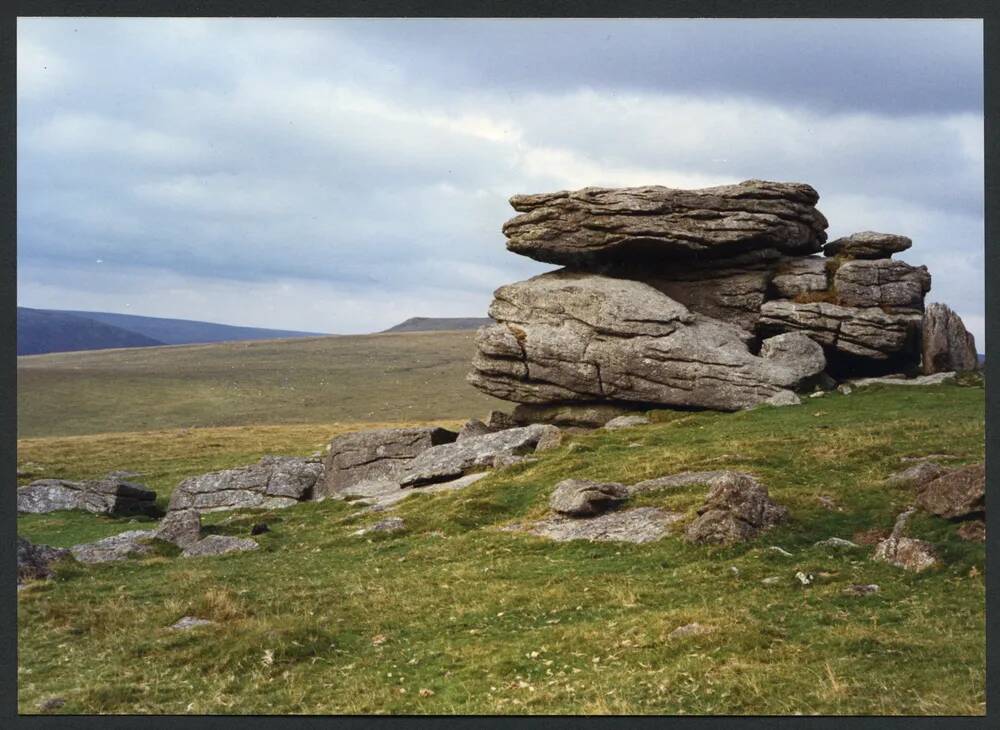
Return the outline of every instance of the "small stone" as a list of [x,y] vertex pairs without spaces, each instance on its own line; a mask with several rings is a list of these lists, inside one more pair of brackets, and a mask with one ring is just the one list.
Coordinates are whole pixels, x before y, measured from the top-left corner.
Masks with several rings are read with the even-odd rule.
[[813,399],[823,397],[825,396],[825,392],[821,391],[817,391],[813,393],[808,396]]
[[668,639],[674,640],[694,636],[702,635],[710,633],[714,631],[714,627],[705,626],[696,622],[694,622],[676,628],[669,633]]
[[814,575],[810,573],[808,574],[801,571],[795,572],[795,577],[803,586],[811,584],[814,580]]
[[729,572],[735,577],[739,577],[740,573],[740,570],[735,566],[730,566]]
[[824,540],[814,543],[814,547],[827,547],[837,549],[849,549],[858,548],[859,545],[851,541],[837,537],[831,537]]
[[67,701],[61,697],[50,697],[39,702],[37,706],[39,711],[46,712],[58,709],[64,706]]
[[947,472],[926,484],[919,493],[917,500],[919,506],[932,514],[948,519],[964,518],[981,514],[985,512],[985,471],[984,464],[975,464]]
[[426,688],[421,688],[418,693],[420,697],[424,697],[424,698],[433,696],[435,694],[433,690]]
[[891,536],[878,544],[872,559],[879,562],[885,562],[912,572],[921,572],[936,565],[938,561],[932,544],[926,541],[912,538]]
[[793,392],[789,390],[783,390],[766,399],[765,404],[776,407],[793,406],[801,404],[801,399]]
[[837,386],[837,391],[844,395],[849,395],[853,392],[853,388],[847,384],[841,384]]
[[567,479],[557,484],[550,498],[550,506],[554,512],[574,517],[587,517],[596,515],[622,503],[628,498],[629,490],[619,483],[604,483],[581,479]]
[[195,510],[176,510],[167,514],[154,532],[154,537],[174,544],[183,548],[197,541],[200,536],[201,527],[200,514]]
[[762,584],[770,586],[771,585],[776,585],[780,583],[782,579],[776,576],[773,576],[762,579]]
[[768,552],[773,552],[785,557],[793,557],[792,553],[778,546],[769,546],[767,549]]
[[95,563],[117,561],[132,557],[139,557],[149,554],[153,549],[146,542],[155,536],[154,531],[136,530],[123,532],[91,543],[74,545],[70,549],[75,559],[85,563]]
[[180,557],[191,557],[214,556],[237,552],[256,550],[259,546],[254,540],[221,535],[208,535],[208,536],[186,547]]
[[921,461],[905,469],[891,474],[885,481],[886,486],[895,487],[911,486],[919,488],[943,475],[948,473],[948,469],[932,461]]
[[852,584],[844,589],[843,593],[847,595],[861,596],[868,595],[879,592],[880,588],[877,584]]
[[391,533],[397,532],[405,529],[405,521],[400,517],[387,517],[367,527],[360,529],[351,534],[358,536],[369,534],[374,532]]
[[216,622],[191,616],[190,616],[185,616],[169,627],[172,630],[186,630],[202,626],[212,625]]
[[650,424],[650,419],[644,415],[623,415],[614,418],[605,423],[603,428],[609,430],[614,430],[626,428],[630,428]]

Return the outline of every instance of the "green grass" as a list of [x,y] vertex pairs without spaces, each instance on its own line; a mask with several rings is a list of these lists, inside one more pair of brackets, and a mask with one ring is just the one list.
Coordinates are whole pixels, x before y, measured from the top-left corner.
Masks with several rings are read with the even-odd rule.
[[18,358],[18,433],[20,437],[72,435],[210,426],[400,421],[470,418],[506,404],[483,394],[464,382],[474,350],[474,331],[451,331],[348,336],[49,354]]
[[[800,407],[725,414],[656,412],[654,425],[620,431],[580,434],[539,460],[496,473],[458,493],[410,496],[397,509],[408,525],[402,533],[358,538],[350,533],[379,516],[359,514],[349,503],[325,501],[262,514],[213,514],[206,522],[216,531],[245,535],[253,521],[266,520],[272,527],[255,553],[187,560],[163,555],[106,566],[63,565],[55,579],[19,593],[19,711],[35,713],[39,700],[58,696],[66,713],[327,713],[982,714],[985,710],[985,546],[960,541],[950,523],[923,515],[912,521],[911,534],[933,541],[943,558],[943,566],[918,575],[870,561],[871,547],[837,554],[812,545],[820,539],[888,527],[913,494],[881,484],[905,456],[949,452],[960,464],[984,458],[984,388],[945,385],[926,388],[869,388],[807,401]],[[791,521],[740,547],[692,547],[675,535],[647,545],[554,542],[495,529],[502,524],[545,514],[548,494],[559,479],[573,476],[633,481],[688,468],[753,471],[791,512]],[[326,437],[326,426],[205,431],[207,443],[185,462],[185,435],[169,450],[170,434],[21,440],[18,464],[42,459],[90,474],[115,466],[151,472],[164,492],[180,477],[274,452],[307,453]],[[19,518],[19,532],[32,540],[62,544],[130,528],[127,521],[66,513]],[[642,503],[689,511],[701,502],[705,487],[642,496]],[[218,625],[182,633],[165,628],[185,614],[216,620]],[[693,620],[716,629],[702,636],[670,640],[670,631]],[[841,594],[850,583],[878,583],[882,591],[862,599]],[[793,577],[797,569],[816,573],[818,581],[803,588]],[[772,544],[790,550],[791,558],[765,550]],[[832,498],[840,510],[824,509],[820,496]],[[769,575],[782,578],[777,586],[760,583]]]

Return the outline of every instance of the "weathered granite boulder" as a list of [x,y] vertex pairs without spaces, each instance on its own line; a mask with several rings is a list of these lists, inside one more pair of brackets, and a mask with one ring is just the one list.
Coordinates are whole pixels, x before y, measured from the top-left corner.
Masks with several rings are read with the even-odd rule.
[[557,514],[529,524],[515,523],[499,528],[511,532],[524,532],[556,541],[584,540],[598,542],[624,542],[642,544],[658,540],[669,533],[672,525],[683,518],[685,514],[678,512],[669,512],[653,507],[639,507],[608,512],[586,519],[580,519]]
[[257,542],[248,538],[241,538],[230,536],[212,534],[188,545],[180,555],[184,558],[222,555],[237,552],[256,550],[259,546]]
[[585,266],[612,259],[631,258],[662,259],[734,254],[753,249],[772,248],[785,252],[803,254],[818,252],[826,239],[827,221],[815,207],[819,196],[812,187],[802,184],[750,180],[737,184],[697,190],[682,190],[656,186],[618,189],[596,188],[531,195],[515,195],[509,202],[520,214],[503,225],[509,250],[544,262]]
[[201,524],[200,513],[193,509],[171,511],[162,519],[153,534],[155,538],[169,542],[183,548],[195,542],[199,539],[201,531]]
[[17,489],[17,511],[23,513],[46,513],[61,510],[79,509],[98,514],[141,514],[154,515],[158,513],[155,503],[156,493],[141,485],[110,475],[102,479],[79,481],[56,479],[42,479]]
[[919,357],[916,345],[922,319],[919,313],[888,313],[877,307],[849,307],[827,302],[799,302],[783,299],[766,301],[762,306],[758,332],[765,337],[791,331],[802,332],[831,351],[875,361],[883,361],[901,355],[915,362]]
[[827,292],[830,287],[830,269],[829,262],[820,257],[814,256],[806,257],[792,257],[783,259],[776,269],[770,280],[771,295],[767,298],[793,298],[805,295]]
[[224,510],[248,508],[283,508],[312,497],[314,486],[323,473],[323,466],[318,459],[312,458],[265,456],[255,465],[219,471],[185,479],[171,495],[168,511],[195,510],[201,513]]
[[732,325],[698,315],[644,283],[560,270],[497,289],[490,313],[498,324],[481,328],[477,334],[478,353],[468,382],[494,396],[523,403],[543,403],[605,400],[735,410],[761,403],[783,390],[793,389],[810,375],[800,360],[787,358],[785,350],[760,358],[748,350],[752,336]]
[[978,369],[978,359],[974,337],[966,329],[959,315],[944,304],[934,303],[927,307],[922,320],[922,369],[925,374],[930,374],[953,371],[958,372],[973,371]]
[[864,231],[840,238],[826,244],[823,248],[824,255],[829,257],[840,256],[856,259],[889,259],[893,254],[909,249],[912,245],[911,239],[901,235]]
[[619,483],[605,483],[584,479],[566,479],[556,485],[550,497],[550,507],[554,512],[573,517],[590,517],[604,512],[623,503],[629,496],[629,490]]
[[885,484],[891,487],[922,487],[929,482],[947,473],[948,469],[932,461],[921,461],[893,474],[886,479]]
[[407,464],[399,479],[401,487],[412,487],[455,479],[471,472],[493,467],[497,457],[501,455],[523,455],[534,451],[540,439],[556,427],[543,424],[510,429],[468,438],[461,441],[428,448]]
[[898,516],[890,535],[877,543],[872,559],[878,562],[884,562],[912,572],[921,572],[936,565],[938,561],[937,555],[933,545],[927,541],[903,536],[905,527],[916,508],[910,507]]
[[964,519],[981,516],[985,511],[985,469],[983,464],[977,464],[949,471],[924,485],[917,496],[917,504],[927,512],[948,519]]
[[931,287],[931,277],[925,266],[914,267],[902,261],[887,259],[845,261],[837,268],[833,280],[837,301],[841,306],[856,307],[879,307],[889,311],[908,310],[912,312],[923,312],[924,297]]
[[94,542],[75,545],[69,549],[76,560],[83,563],[100,563],[124,560],[131,557],[140,557],[150,554],[154,548],[148,542],[155,537],[153,530],[130,530]]
[[426,427],[408,428],[375,429],[345,434],[333,438],[324,465],[324,472],[314,491],[315,498],[320,499],[333,495],[355,484],[371,481],[395,481],[412,459],[431,447],[454,442],[459,437],[457,433],[442,428]]
[[461,428],[458,433],[456,440],[459,441],[472,436],[477,436],[492,432],[492,430],[484,423],[477,419],[469,419]]
[[728,472],[709,481],[711,488],[704,503],[698,510],[699,517],[686,528],[685,536],[688,542],[726,544],[750,540],[759,533],[787,519],[788,509],[770,500],[767,489],[749,475],[732,472]]
[[17,566],[17,585],[20,586],[31,580],[47,579],[53,576],[52,564],[70,555],[70,550],[41,544],[34,544],[25,538],[18,536],[16,552]]

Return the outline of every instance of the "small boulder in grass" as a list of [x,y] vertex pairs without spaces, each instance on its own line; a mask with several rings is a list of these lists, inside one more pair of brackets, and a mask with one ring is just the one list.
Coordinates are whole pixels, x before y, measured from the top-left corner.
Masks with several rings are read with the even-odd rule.
[[583,479],[566,479],[556,485],[550,499],[550,507],[554,512],[573,517],[589,517],[601,514],[627,500],[629,493],[624,485],[616,483],[606,483]]
[[193,557],[214,556],[259,549],[259,545],[254,540],[222,535],[210,535],[186,547],[180,556],[188,558]]
[[703,625],[697,622],[693,622],[676,628],[668,634],[668,639],[675,640],[695,636],[705,635],[714,631],[713,627]]
[[852,584],[844,589],[843,592],[845,595],[858,596],[864,596],[873,594],[879,592],[880,588],[877,584]]
[[626,428],[630,428],[650,424],[650,420],[647,416],[639,414],[630,414],[616,417],[604,424],[603,428],[607,430],[614,430]]
[[902,533],[909,518],[915,512],[915,508],[911,507],[899,515],[892,532],[889,537],[881,541],[877,545],[872,559],[879,562],[885,562],[908,571],[921,572],[938,564],[936,553],[932,544],[924,540],[905,537]]
[[198,541],[200,537],[201,527],[200,513],[196,510],[177,510],[168,513],[161,521],[154,533],[154,537],[174,544],[183,548]]
[[974,542],[985,542],[986,536],[986,525],[983,519],[964,522],[958,527],[957,534],[961,539]]
[[710,489],[704,505],[698,509],[699,517],[686,528],[685,537],[689,542],[704,544],[729,544],[746,541],[755,537],[761,532],[787,519],[788,515],[787,508],[772,501],[766,488],[749,475],[735,472],[726,472],[720,476],[709,480]]
[[960,519],[976,516],[985,512],[985,471],[984,464],[977,464],[951,470],[924,485],[917,498],[917,504],[927,512],[948,519]]
[[172,630],[188,630],[194,628],[211,625],[215,623],[214,621],[199,618],[191,616],[185,616],[169,627]]
[[948,469],[932,461],[921,461],[900,471],[895,472],[886,479],[885,484],[891,487],[914,487],[919,488],[936,479],[948,473]]

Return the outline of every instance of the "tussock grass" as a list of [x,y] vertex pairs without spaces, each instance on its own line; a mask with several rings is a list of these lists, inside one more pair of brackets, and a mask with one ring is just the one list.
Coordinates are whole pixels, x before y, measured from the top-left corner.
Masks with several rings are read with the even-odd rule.
[[[211,529],[245,536],[254,521],[270,522],[259,551],[199,560],[159,557],[115,564],[61,568],[56,579],[19,593],[19,706],[30,714],[44,697],[65,697],[61,712],[101,713],[832,714],[982,714],[985,709],[984,546],[959,541],[953,524],[921,514],[912,519],[911,534],[934,542],[945,564],[919,575],[870,561],[871,547],[838,552],[812,546],[819,539],[890,527],[913,494],[881,483],[910,454],[949,453],[958,465],[983,459],[983,388],[946,385],[917,389],[877,387],[807,401],[799,408],[765,408],[735,414],[658,412],[648,427],[570,435],[560,449],[540,454],[539,461],[499,471],[460,492],[409,496],[395,511],[407,521],[402,533],[353,537],[350,532],[379,518],[345,502],[312,503],[266,513],[212,514],[205,521]],[[791,520],[746,545],[710,548],[689,545],[675,535],[647,545],[549,541],[495,528],[544,513],[553,484],[571,476],[630,482],[681,470],[725,468],[753,472],[791,512]],[[67,471],[129,467],[160,475],[158,485],[191,473],[252,461],[264,453],[308,453],[328,436],[328,425],[173,432],[22,441],[18,461],[45,459]],[[19,518],[19,532],[30,539],[66,545],[70,537],[126,529],[128,521],[65,513]],[[706,488],[696,485],[642,496],[641,503],[690,512],[701,502]],[[167,630],[183,614],[219,623],[185,632]],[[670,639],[672,630],[694,621],[713,629],[707,634]],[[881,592],[860,598],[842,594],[851,583],[878,583]],[[190,438],[223,445],[184,457]],[[808,587],[794,580],[798,569],[818,576]],[[794,553],[788,558],[766,549],[773,544]]]

